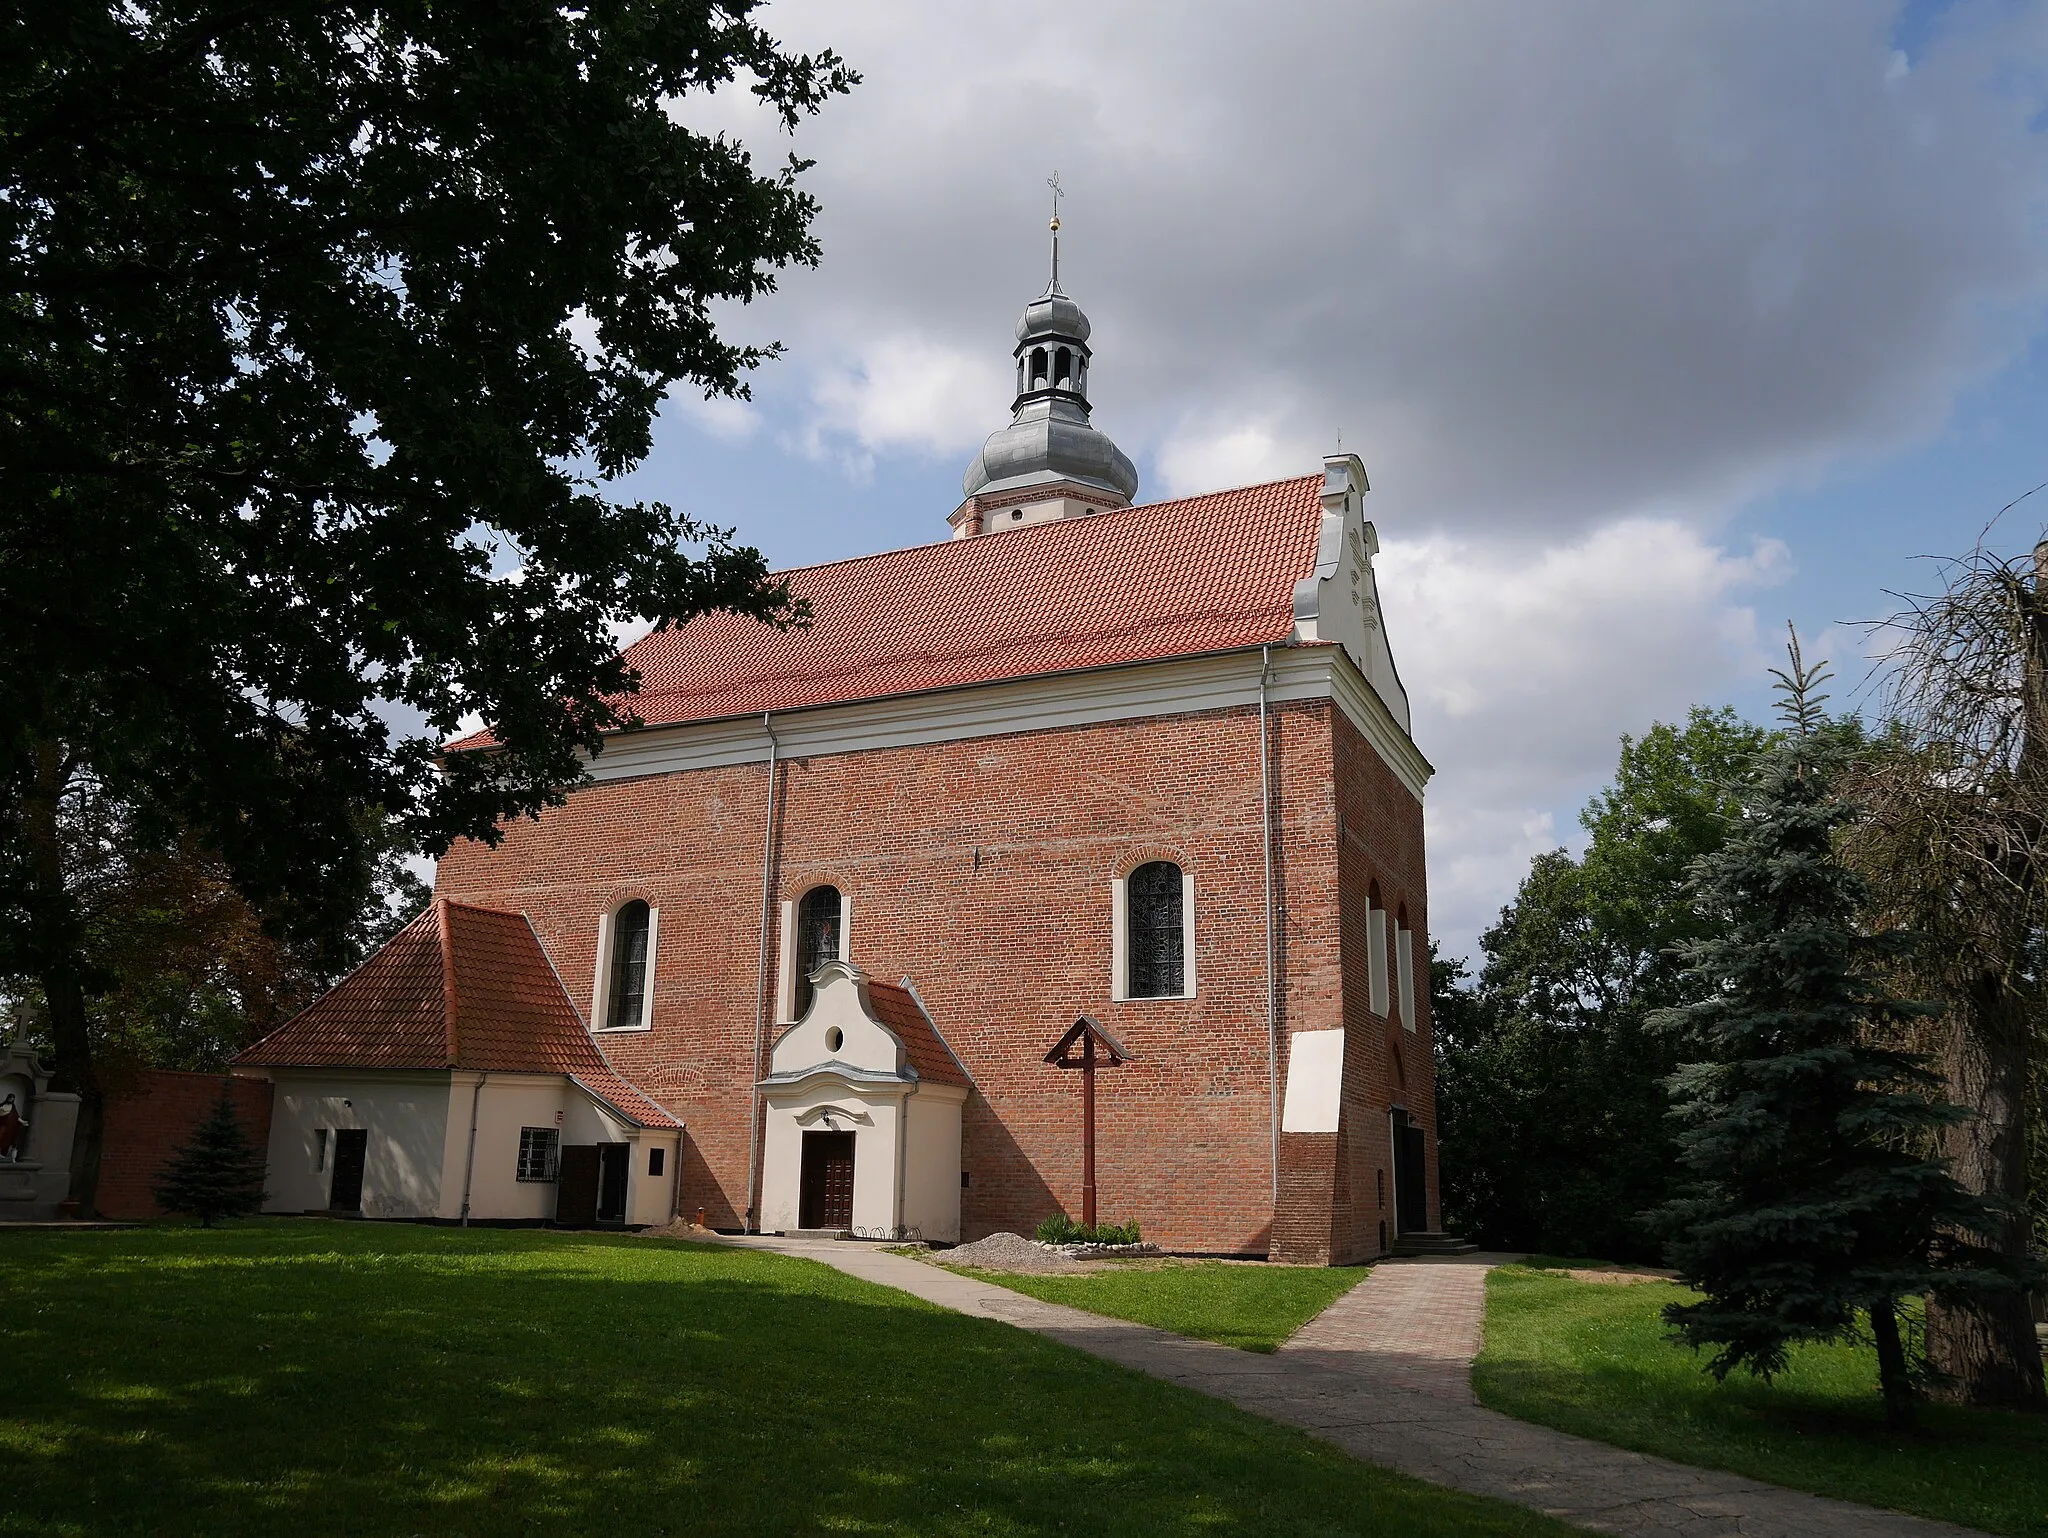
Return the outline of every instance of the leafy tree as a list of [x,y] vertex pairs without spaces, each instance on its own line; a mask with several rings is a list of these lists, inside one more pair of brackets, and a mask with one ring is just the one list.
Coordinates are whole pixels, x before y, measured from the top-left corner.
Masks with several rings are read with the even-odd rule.
[[[67,866],[83,920],[82,956],[92,983],[87,995],[87,1028],[100,1080],[113,1093],[140,1067],[218,1072],[237,1052],[308,1003],[419,911],[432,895],[407,866],[397,830],[389,819],[373,819],[365,837],[376,856],[357,895],[356,915],[345,933],[318,947],[272,931],[228,878],[224,870],[188,837],[162,848],[142,835],[129,808],[113,803],[82,777],[64,805]],[[0,976],[0,1004],[41,1051],[50,1052],[47,1005],[34,979]]]
[[1739,1366],[1766,1378],[1783,1369],[1792,1343],[1848,1337],[1866,1315],[1877,1351],[1883,1399],[1891,1425],[1913,1423],[1913,1382],[1900,1331],[1901,1302],[1917,1295],[2015,1289],[1982,1237],[1999,1228],[1997,1205],[1966,1191],[1927,1150],[1960,1113],[1934,1097],[1939,1081],[1921,1056],[1876,1044],[1901,1024],[1937,1011],[1890,995],[1879,980],[1883,962],[1908,943],[1899,932],[1863,933],[1856,920],[1869,888],[1839,857],[1836,834],[1860,814],[1836,792],[1851,740],[1824,720],[1816,688],[1826,675],[1804,666],[1794,637],[1789,672],[1778,672],[1789,734],[1759,755],[1745,789],[1743,815],[1725,845],[1694,865],[1694,907],[1712,932],[1684,949],[1700,997],[1652,1018],[1702,1057],[1672,1076],[1682,1159],[1696,1186],[1657,1214],[1682,1278],[1706,1295],[1697,1303],[1669,1305],[1665,1316],[1689,1345],[1715,1348],[1709,1367],[1720,1378]]
[[252,1144],[237,1115],[226,1083],[209,1116],[196,1127],[190,1140],[172,1155],[153,1190],[158,1203],[169,1212],[196,1215],[204,1227],[212,1227],[218,1219],[253,1215],[260,1211],[267,1196],[264,1185],[267,1161],[264,1153]]
[[1536,857],[1517,895],[1482,939],[1485,961],[1476,986],[1466,984],[1463,962],[1432,965],[1446,1225],[1498,1247],[1654,1260],[1659,1250],[1637,1215],[1670,1197],[1678,1172],[1663,1080],[1678,1064],[1671,1040],[1645,1025],[1649,1012],[1691,996],[1670,948],[1705,931],[1683,892],[1687,866],[1724,838],[1740,767],[1768,735],[1726,710],[1693,709],[1682,726],[1658,723],[1640,737],[1623,737],[1615,778],[1581,813],[1590,841],[1581,859],[1559,849]]
[[[687,127],[679,101],[722,86],[750,89],[790,126],[857,79],[833,54],[786,53],[754,20],[755,0],[351,1],[254,7],[199,0],[13,7],[0,33],[0,709],[0,972],[36,979],[63,1082],[83,1095],[74,1187],[90,1208],[102,1115],[88,1006],[97,986],[65,807],[83,777],[163,849],[190,838],[276,930],[338,949],[360,910],[369,809],[383,809],[428,854],[558,800],[632,706],[611,624],[632,617],[667,625],[718,608],[787,623],[800,618],[754,551],[662,504],[618,501],[608,484],[647,455],[653,416],[672,386],[744,395],[744,372],[774,352],[721,338],[712,309],[771,289],[778,269],[818,258],[799,161],[763,173],[741,144]],[[442,757],[441,743],[474,718],[491,724],[494,750]]]
[[[1944,563],[1941,591],[1916,598],[1878,629],[1886,650],[1886,703],[1896,722],[1881,751],[1860,765],[1854,795],[1871,810],[1850,841],[1850,857],[1871,880],[1877,910],[1928,939],[1904,965],[1908,986],[1946,1001],[1946,1011],[1921,1034],[1941,1063],[1951,1098],[1970,1112],[1943,1132],[1943,1152],[1965,1188],[2003,1200],[2008,1215],[1998,1242],[2013,1264],[2048,1245],[2048,971],[2048,540],[2023,557],[2007,558],[1982,545],[1964,559]],[[1946,1397],[1977,1404],[2048,1409],[2036,1334],[2024,1299],[2008,1292],[1929,1302],[1927,1342]]]

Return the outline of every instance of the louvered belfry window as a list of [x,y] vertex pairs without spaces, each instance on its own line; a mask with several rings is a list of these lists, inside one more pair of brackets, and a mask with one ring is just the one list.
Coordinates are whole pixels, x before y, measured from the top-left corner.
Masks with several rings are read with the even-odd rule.
[[841,959],[842,900],[837,887],[821,886],[808,891],[799,904],[797,919],[797,949],[794,997],[796,1017],[800,1019],[807,1013],[813,996],[811,974],[825,962]]
[[1179,996],[1185,992],[1184,980],[1183,873],[1177,865],[1154,860],[1136,868],[1127,880],[1128,987],[1131,998]]
[[650,919],[650,911],[647,902],[636,900],[620,907],[613,920],[610,992],[606,1024],[612,1029],[637,1028],[643,1023]]

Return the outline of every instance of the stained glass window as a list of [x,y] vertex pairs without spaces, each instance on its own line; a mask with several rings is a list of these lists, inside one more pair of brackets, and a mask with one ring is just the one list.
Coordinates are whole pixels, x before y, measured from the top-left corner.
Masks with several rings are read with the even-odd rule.
[[808,891],[799,904],[797,918],[797,949],[794,1000],[796,1017],[801,1018],[808,1012],[813,995],[811,974],[826,962],[841,959],[842,899],[837,887],[821,886]]
[[1129,994],[1134,998],[1179,996],[1184,993],[1183,873],[1177,865],[1156,860],[1137,867],[1127,880],[1127,946]]
[[613,920],[610,992],[606,1021],[608,1028],[636,1028],[643,1024],[650,925],[650,911],[647,902],[635,900],[619,909]]

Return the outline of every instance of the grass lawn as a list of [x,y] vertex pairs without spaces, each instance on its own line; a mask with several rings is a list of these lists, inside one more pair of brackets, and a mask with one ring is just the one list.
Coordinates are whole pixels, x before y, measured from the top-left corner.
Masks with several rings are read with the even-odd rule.
[[1768,1386],[1739,1373],[1718,1386],[1702,1369],[1703,1358],[1669,1341],[1658,1314],[1664,1304],[1687,1294],[1671,1283],[1590,1284],[1510,1265],[1489,1275],[1485,1347],[1475,1367],[1474,1385],[1482,1403],[1524,1419],[1687,1463],[1730,1470],[1770,1482],[1943,1519],[2003,1534],[2048,1535],[2048,1418],[1922,1406],[1922,1430],[1905,1437],[1886,1430],[1877,1395],[1874,1351],[1850,1346],[1806,1347],[1794,1353],[1791,1369]]
[[277,1220],[209,1232],[180,1228],[0,1236],[0,1534],[665,1534],[669,1533],[1564,1534],[1535,1515],[1427,1487],[1360,1464],[1293,1431],[991,1321],[955,1316],[815,1264],[759,1252],[612,1236]]
[[1045,1300],[1247,1350],[1270,1353],[1293,1332],[1364,1278],[1364,1268],[1325,1268],[1213,1262],[1155,1264],[1139,1262],[1075,1276],[959,1271],[989,1277],[1007,1288]]

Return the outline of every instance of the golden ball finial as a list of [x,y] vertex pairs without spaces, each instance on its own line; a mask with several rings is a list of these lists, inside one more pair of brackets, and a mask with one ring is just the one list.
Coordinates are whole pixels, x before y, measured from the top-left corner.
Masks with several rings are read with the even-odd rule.
[[1055,215],[1049,222],[1049,229],[1054,232],[1060,231],[1061,225],[1059,218]]

